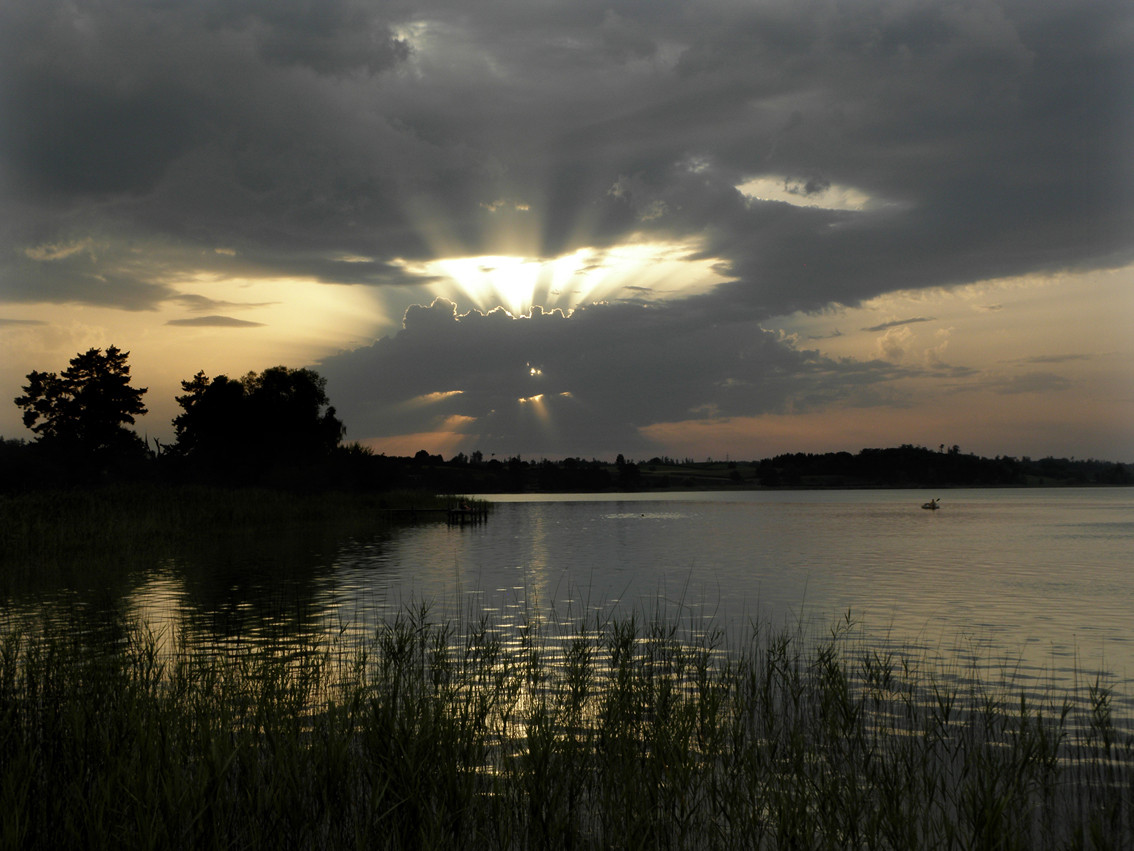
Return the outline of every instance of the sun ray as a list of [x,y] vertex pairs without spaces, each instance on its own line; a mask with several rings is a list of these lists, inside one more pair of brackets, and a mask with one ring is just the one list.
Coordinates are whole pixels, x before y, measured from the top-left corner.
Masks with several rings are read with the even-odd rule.
[[583,248],[549,259],[520,256],[492,255],[448,257],[422,264],[415,271],[432,281],[428,287],[432,294],[484,312],[500,306],[516,316],[529,314],[533,306],[569,311],[586,304],[611,300],[664,301],[705,292],[728,280],[720,271],[717,259],[694,256],[698,246],[691,242],[642,241],[605,249]]

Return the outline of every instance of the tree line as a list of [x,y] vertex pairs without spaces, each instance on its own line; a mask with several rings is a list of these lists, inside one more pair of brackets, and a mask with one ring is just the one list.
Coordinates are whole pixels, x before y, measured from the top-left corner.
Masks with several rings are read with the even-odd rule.
[[696,461],[658,457],[636,462],[619,455],[615,462],[570,457],[559,461],[485,458],[479,451],[446,460],[421,449],[413,458],[387,458],[356,444],[343,445],[346,431],[327,395],[325,379],[312,370],[277,366],[235,378],[201,372],[182,382],[172,444],[144,440],[131,427],[147,410],[143,398],[149,390],[132,386],[127,352],[114,346],[78,353],[61,373],[31,371],[15,403],[23,411],[23,422],[36,436],[34,442],[0,439],[0,489],[142,479],[216,484],[355,489],[425,488],[445,492],[656,490],[670,488],[821,487],[926,487],[1079,484],[1134,484],[1134,465],[1087,459],[982,458],[942,444],[936,450],[908,444],[893,448],[815,454],[791,453],[755,461]]
[[175,397],[182,411],[173,419],[174,443],[148,442],[130,428],[147,410],[143,399],[149,388],[132,386],[128,353],[112,345],[104,351],[95,347],[75,356],[61,373],[32,371],[14,403],[23,411],[23,422],[38,438],[27,448],[21,441],[3,441],[9,474],[15,466],[18,479],[40,478],[57,484],[158,475],[176,479],[241,483],[265,483],[325,467],[339,449],[346,430],[326,395],[325,379],[312,370],[276,366],[235,379],[222,375],[210,378],[203,371],[180,383],[184,394]]

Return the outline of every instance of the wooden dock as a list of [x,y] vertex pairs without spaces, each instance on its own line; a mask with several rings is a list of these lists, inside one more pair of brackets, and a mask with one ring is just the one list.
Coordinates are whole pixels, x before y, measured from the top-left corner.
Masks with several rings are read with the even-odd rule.
[[459,508],[447,510],[447,519],[450,524],[480,523],[487,520],[488,512],[487,505],[479,507]]
[[391,515],[415,522],[419,519],[424,519],[444,515],[448,523],[460,525],[486,522],[488,514],[488,506],[486,505],[466,508],[408,508],[386,509]]

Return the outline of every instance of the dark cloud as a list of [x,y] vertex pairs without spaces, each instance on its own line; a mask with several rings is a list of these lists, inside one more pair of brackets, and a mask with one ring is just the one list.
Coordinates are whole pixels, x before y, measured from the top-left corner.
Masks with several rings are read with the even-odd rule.
[[819,335],[809,335],[806,339],[812,340],[835,339],[843,336],[843,334],[837,327],[835,330],[827,334]]
[[1009,377],[991,379],[983,383],[983,387],[1001,395],[1032,394],[1044,394],[1066,390],[1071,386],[1071,381],[1065,377],[1053,373],[1036,371]]
[[[334,0],[193,0],[145,3],[6,0],[0,7],[0,294],[6,302],[70,302],[145,311],[167,302],[220,317],[238,309],[234,302],[194,296],[191,280],[288,277],[398,291],[401,307],[429,278],[422,264],[440,256],[514,255],[535,258],[656,240],[694,244],[728,281],[709,292],[657,307],[663,288],[629,280],[637,304],[588,306],[572,316],[438,315],[438,307],[411,311],[402,333],[326,363],[363,433],[430,425],[424,410],[465,417],[486,434],[512,435],[535,408],[515,405],[545,385],[544,403],[566,442],[605,429],[628,440],[642,424],[689,417],[790,409],[852,394],[869,405],[891,365],[825,364],[761,331],[757,322],[795,311],[854,304],[887,292],[949,286],[1028,273],[1115,268],[1134,261],[1134,7],[1126,0],[1066,0],[701,3],[573,0],[546,3]],[[748,197],[738,188],[759,177],[783,189],[776,201]],[[418,395],[451,392],[425,407],[408,404]],[[375,411],[386,404],[403,406],[383,421]]]
[[40,320],[18,319],[5,318],[0,317],[0,326],[36,326],[45,325],[46,323]]
[[228,328],[247,327],[263,327],[263,323],[245,320],[219,315],[169,320],[164,324],[174,326],[209,327],[224,327]]
[[10,302],[26,302],[83,303],[129,310],[150,310],[158,303],[176,295],[176,290],[161,282],[153,280],[149,273],[137,274],[139,270],[115,267],[101,262],[99,258],[85,260],[81,258],[65,261],[34,261],[24,257],[10,259],[0,258],[0,275],[3,279],[3,300]]
[[222,309],[249,309],[270,306],[275,303],[262,302],[258,303],[249,302],[243,303],[212,299],[203,296],[192,294],[182,294],[172,300],[188,309],[199,312]]
[[785,180],[785,190],[790,194],[803,196],[805,197],[824,192],[830,188],[830,182],[821,178],[814,177],[804,180]]
[[[381,166],[366,165],[385,161],[381,139],[363,130],[356,109],[369,81],[404,58],[406,49],[366,4],[332,0],[320,4],[266,2],[75,6],[14,0],[0,14],[0,172],[10,198],[23,205],[20,227],[7,236],[18,247],[87,236],[95,229],[121,240],[170,239],[192,247],[244,244],[251,254],[356,254],[357,233],[351,236],[346,218],[385,201]],[[342,233],[334,242],[324,237],[335,230]]]
[[934,318],[918,317],[891,321],[861,329],[867,332],[874,332],[883,331],[892,328],[907,325],[934,321]]
[[[946,285],[1032,271],[1113,266],[1131,260],[1131,8],[1114,0],[1085,5],[1062,0],[1010,3],[701,4],[543,4],[483,3],[472,16],[457,3],[375,5],[351,0],[72,5],[38,0],[10,0],[0,14],[0,172],[11,196],[27,206],[24,232],[8,230],[9,248],[86,235],[98,223],[112,223],[125,238],[158,235],[194,246],[237,245],[269,266],[312,272],[321,280],[383,286],[404,277],[388,265],[396,258],[427,258],[443,231],[450,249],[474,254],[514,249],[517,237],[492,217],[491,204],[515,198],[531,210],[525,253],[552,254],[583,244],[614,244],[635,232],[699,238],[738,278],[715,299],[763,315],[856,301],[891,289]],[[848,185],[881,203],[861,212],[743,201],[735,185],[759,175],[773,176],[800,198]],[[76,273],[47,279],[42,292],[121,303],[116,293]],[[373,258],[373,268],[335,261],[343,253]]]
[[465,432],[485,451],[582,454],[646,449],[638,430],[651,423],[800,410],[837,400],[869,405],[874,386],[906,372],[889,364],[832,361],[796,348],[752,322],[701,322],[680,310],[625,303],[589,306],[570,315],[536,309],[530,316],[514,317],[502,310],[458,314],[453,303],[438,299],[430,307],[416,306],[407,311],[402,331],[371,346],[323,360],[317,369],[328,378],[328,390],[353,432],[369,436],[432,431],[444,426]]
[[1021,362],[1035,364],[1053,364],[1080,361],[1091,360],[1093,356],[1081,354],[1063,354],[1061,355],[1054,355],[1034,356],[1022,359]]
[[200,5],[207,25],[211,29],[245,35],[255,43],[258,54],[269,62],[307,68],[319,74],[345,75],[358,71],[373,74],[388,69],[406,58],[408,48],[404,41],[394,38],[385,23],[375,13],[372,4],[347,0],[323,0],[315,4],[304,0],[218,0]]

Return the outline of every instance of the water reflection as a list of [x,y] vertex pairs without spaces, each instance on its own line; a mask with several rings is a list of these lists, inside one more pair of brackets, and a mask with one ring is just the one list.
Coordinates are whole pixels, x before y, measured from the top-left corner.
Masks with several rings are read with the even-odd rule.
[[500,503],[487,523],[474,525],[425,524],[362,537],[308,527],[267,536],[215,530],[149,562],[82,566],[51,585],[43,580],[11,593],[3,615],[8,622],[28,615],[69,624],[76,633],[120,641],[128,623],[145,622],[169,650],[185,640],[214,647],[361,646],[397,614],[425,605],[434,620],[468,626],[487,616],[507,646],[519,646],[531,628],[553,637],[582,623],[602,623],[628,614],[680,624],[691,636],[719,627],[740,635],[757,623],[822,633],[848,610],[861,628],[854,639],[872,651],[895,654],[909,664],[938,663],[957,672],[1035,683],[1037,693],[1055,682],[1075,686],[1099,677],[1123,693],[1134,662],[1128,619],[1134,596],[1127,560],[1134,549],[1134,493],[1124,491],[948,491],[939,512],[920,511],[921,493],[853,492],[646,495],[627,497],[531,499]]

